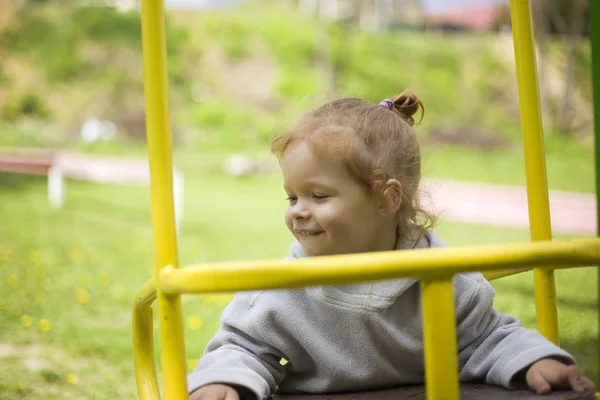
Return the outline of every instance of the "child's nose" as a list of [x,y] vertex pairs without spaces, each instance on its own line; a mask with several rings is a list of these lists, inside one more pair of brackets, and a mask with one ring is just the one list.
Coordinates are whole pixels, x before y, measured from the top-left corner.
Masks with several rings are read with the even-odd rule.
[[290,212],[291,217],[295,219],[306,219],[310,218],[310,210],[300,201],[299,201],[291,207]]

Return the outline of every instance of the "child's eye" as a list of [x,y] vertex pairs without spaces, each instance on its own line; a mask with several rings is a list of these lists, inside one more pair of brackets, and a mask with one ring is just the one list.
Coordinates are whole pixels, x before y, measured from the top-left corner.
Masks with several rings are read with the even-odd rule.
[[285,199],[291,204],[295,204],[296,200],[297,202],[297,197],[295,196],[289,196]]
[[319,200],[325,199],[329,197],[330,197],[330,196],[322,194],[314,194],[313,197],[314,199]]

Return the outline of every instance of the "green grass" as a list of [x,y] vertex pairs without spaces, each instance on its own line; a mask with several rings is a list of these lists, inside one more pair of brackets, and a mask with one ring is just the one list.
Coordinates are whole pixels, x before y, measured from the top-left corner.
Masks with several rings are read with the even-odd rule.
[[[439,146],[429,145],[424,148],[423,153],[424,176],[461,180],[486,182],[502,184],[525,185],[525,169],[523,151],[521,143],[513,143],[509,148],[485,151],[472,148],[455,146]],[[549,189],[566,190],[593,193],[595,189],[594,153],[591,146],[579,143],[557,135],[550,135],[545,138],[545,157]]]
[[[50,210],[46,203],[45,180],[41,178],[4,174],[0,174],[0,345],[0,399],[19,399],[131,398],[135,396],[131,344],[131,302],[134,292],[149,278],[152,261],[152,236],[147,188],[74,182],[69,182],[65,206],[59,210]],[[197,262],[238,259],[280,258],[286,255],[291,238],[283,223],[284,195],[278,177],[231,178],[215,173],[208,174],[196,171],[190,162],[186,175],[185,219],[181,229],[179,248],[181,264],[186,265]],[[563,345],[577,356],[585,373],[595,377],[597,347],[596,280],[593,268],[557,272],[561,328]],[[188,360],[192,363],[200,356],[207,341],[218,326],[218,315],[229,296],[184,297],[183,305]],[[526,326],[535,327],[531,278],[525,274],[494,282],[498,292],[496,303],[501,311],[509,312],[521,318]],[[442,222],[436,231],[453,246],[528,240],[526,231],[493,228],[446,222]],[[51,329],[44,333],[40,327],[41,319],[49,320]],[[6,355],[7,346],[12,352]]]

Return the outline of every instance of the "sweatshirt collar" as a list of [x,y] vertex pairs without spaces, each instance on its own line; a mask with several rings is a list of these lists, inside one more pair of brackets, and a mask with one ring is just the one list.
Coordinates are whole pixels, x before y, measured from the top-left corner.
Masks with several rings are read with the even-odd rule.
[[[421,249],[426,248],[443,247],[447,246],[445,244],[434,232],[428,230],[422,236],[416,244],[413,240],[399,240],[396,244],[395,250]],[[290,247],[293,258],[303,258],[308,257],[298,241],[294,241]]]
[[[402,278],[381,281],[357,283],[346,285],[333,285],[308,288],[309,293],[311,293],[324,301],[347,307],[362,309],[375,309],[386,308],[393,304],[399,296],[418,283],[418,279],[412,278]],[[445,247],[445,243],[436,235],[430,231],[426,231],[424,235],[415,243],[414,241],[399,241],[396,245],[396,250],[419,249],[437,247]],[[307,257],[300,244],[296,241],[291,246],[292,253],[287,259],[297,259]]]

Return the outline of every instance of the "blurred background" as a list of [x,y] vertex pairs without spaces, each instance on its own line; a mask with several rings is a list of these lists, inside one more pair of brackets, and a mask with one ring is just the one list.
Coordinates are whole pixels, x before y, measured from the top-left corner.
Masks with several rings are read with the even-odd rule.
[[[529,240],[524,192],[525,179],[510,19],[506,0],[167,0],[167,37],[171,116],[176,177],[180,264],[210,261],[285,257],[292,239],[282,220],[286,204],[276,161],[269,155],[269,138],[287,128],[305,111],[331,98],[349,94],[375,103],[409,88],[422,97],[427,113],[417,131],[421,138],[426,192],[441,217],[436,231],[452,246]],[[135,397],[131,340],[131,306],[134,293],[151,277],[153,258],[145,134],[145,114],[139,0],[0,0],[0,171],[0,252],[0,399],[110,399]],[[553,223],[556,238],[595,236],[593,125],[587,0],[532,0]],[[562,345],[576,356],[584,372],[596,379],[598,327],[595,268],[556,272]],[[188,366],[192,369],[219,323],[218,317],[230,294],[183,298]],[[531,273],[495,281],[497,309],[518,316],[527,327],[536,327]]]

